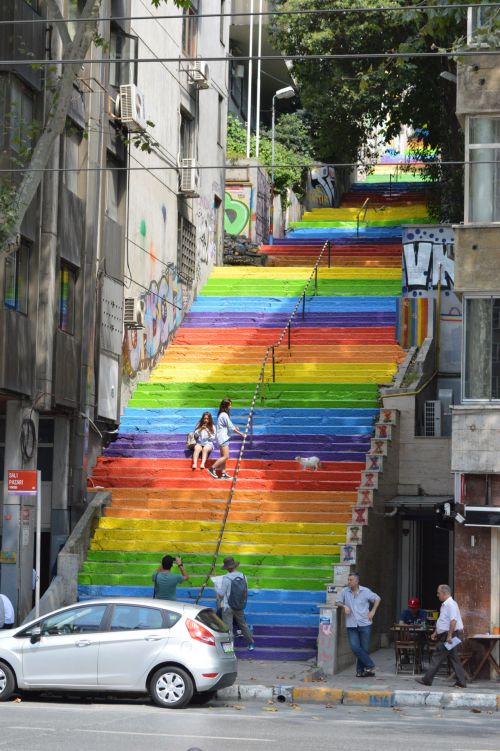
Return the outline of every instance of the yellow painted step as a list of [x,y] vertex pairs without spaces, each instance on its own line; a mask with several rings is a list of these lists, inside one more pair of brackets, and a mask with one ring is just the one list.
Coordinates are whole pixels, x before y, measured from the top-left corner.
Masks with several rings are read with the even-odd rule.
[[[178,531],[191,531],[203,533],[213,533],[218,534],[220,530],[220,523],[216,522],[191,520],[151,520],[106,516],[100,518],[98,528],[109,530],[135,530],[138,536],[145,532],[171,530]],[[252,522],[237,522],[231,521],[226,523],[225,533],[239,531],[249,534],[280,533],[301,533],[345,534],[346,529],[345,524],[337,523],[305,522],[301,523],[289,522],[256,523]]]
[[[306,363],[277,363],[275,370],[276,382],[295,383],[385,383],[391,380],[396,370],[396,365],[392,363]],[[155,369],[150,382],[167,382],[172,383],[197,382],[201,383],[218,382],[257,382],[261,368],[260,364],[243,365],[239,363],[234,369],[228,363],[175,363],[160,363]],[[272,362],[266,366],[265,381],[272,381]]]
[[[99,528],[94,533],[94,542],[122,542],[135,541],[141,544],[158,543],[163,539],[163,546],[176,542],[188,544],[203,544],[209,548],[215,546],[219,534],[215,530],[211,533],[205,532],[165,530],[161,532],[153,530],[140,532],[128,529],[122,530],[117,529],[109,530]],[[245,533],[241,531],[225,531],[224,538],[225,543],[239,544],[240,541],[253,542],[266,545],[283,544],[289,543],[299,545],[326,545],[334,543],[341,543],[345,538],[345,529],[343,534],[296,534],[289,532],[281,534],[277,533],[256,534],[251,532]]]
[[[296,280],[302,279],[306,282],[311,273],[311,267],[292,267],[288,268],[266,267],[216,267],[210,277],[211,281],[231,279],[241,280],[248,279],[255,279],[271,281]],[[383,267],[370,268],[349,266],[347,267],[318,268],[318,280],[325,279],[348,279],[359,280],[382,279],[401,279],[401,268]],[[310,283],[314,285],[314,280]]]
[[[250,544],[234,542],[223,542],[220,549],[220,554],[236,557],[243,554],[270,555],[311,555],[312,551],[314,555],[324,555],[333,556],[338,555],[340,551],[339,544],[334,543],[327,545],[314,544],[314,550],[311,551],[311,540],[306,544]],[[171,554],[213,554],[214,545],[205,543],[197,543],[169,542],[165,548],[165,541],[150,542],[146,543],[140,540],[120,541],[102,541],[92,540],[90,548],[94,550],[119,551],[128,552],[134,551],[164,554],[166,548]]]

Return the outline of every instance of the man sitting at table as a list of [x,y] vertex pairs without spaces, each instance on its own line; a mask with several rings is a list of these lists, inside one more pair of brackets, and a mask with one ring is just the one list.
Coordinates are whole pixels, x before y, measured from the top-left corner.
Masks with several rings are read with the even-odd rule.
[[410,625],[419,622],[425,625],[427,614],[425,610],[420,607],[421,603],[419,597],[411,597],[408,601],[408,607],[400,613],[400,623]]

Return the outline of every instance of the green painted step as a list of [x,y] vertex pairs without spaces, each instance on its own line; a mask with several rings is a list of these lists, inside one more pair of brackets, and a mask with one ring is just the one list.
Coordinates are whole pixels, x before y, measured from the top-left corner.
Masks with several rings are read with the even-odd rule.
[[[285,566],[273,567],[265,565],[245,565],[245,575],[250,576],[262,576],[266,578],[274,578],[279,577],[287,579],[291,578],[312,579],[331,575],[331,560],[329,565],[322,568],[310,567],[295,567]],[[126,563],[111,563],[87,561],[83,563],[82,575],[116,575],[140,577],[150,577],[156,567],[155,565]],[[211,564],[190,564],[183,558],[186,568],[193,577],[206,575]]]
[[[207,282],[200,292],[200,296],[235,297],[259,296],[266,297],[300,297],[304,289],[304,280],[293,280],[227,279],[215,278]],[[342,279],[343,280],[319,279],[316,295],[320,297],[345,296],[399,296],[401,292],[401,279],[387,280],[382,279],[370,280]],[[314,286],[312,282],[309,292],[313,295]]]
[[[280,567],[310,567],[323,568],[339,562],[338,556],[304,555],[299,556],[295,555],[286,556],[282,555],[250,554],[243,554],[237,557],[242,566],[258,566],[262,565]],[[135,563],[146,563],[153,568],[159,566],[160,560],[156,554],[146,551],[106,551],[88,549],[87,554],[87,562],[93,561]],[[211,566],[213,557],[210,555],[185,553],[181,556],[186,565],[202,565]],[[220,555],[217,559],[216,568],[221,568],[224,556]]]
[[[217,408],[222,398],[231,398],[233,408],[247,408],[255,390],[255,384],[251,383],[159,383],[149,382],[138,384],[133,396],[128,403],[128,407],[147,407],[151,408],[172,407],[186,407]],[[378,384],[353,384],[347,383],[325,384],[299,383],[295,384],[281,383],[265,383],[262,390],[263,400],[258,399],[258,406],[289,408],[305,406],[310,408],[321,407],[337,407],[352,408],[377,407],[379,398]]]
[[[259,589],[310,590],[320,590],[324,591],[326,583],[331,580],[331,576],[325,574],[315,579],[266,577],[262,575],[253,576],[248,575],[249,587]],[[153,572],[150,571],[149,576],[143,576],[112,574],[89,574],[81,573],[78,578],[79,584],[84,585],[146,586],[151,585],[151,576]],[[187,584],[191,587],[200,587],[206,580],[206,575],[191,575]]]
[[[394,219],[378,220],[370,219],[360,221],[360,227],[387,227],[417,224],[429,224],[433,221],[428,217],[423,217],[417,218],[407,217]],[[294,228],[346,228],[357,229],[357,222],[350,220],[337,221],[333,220],[320,220],[316,221],[312,220],[306,221],[291,222],[290,226]],[[409,212],[412,210],[409,207]]]

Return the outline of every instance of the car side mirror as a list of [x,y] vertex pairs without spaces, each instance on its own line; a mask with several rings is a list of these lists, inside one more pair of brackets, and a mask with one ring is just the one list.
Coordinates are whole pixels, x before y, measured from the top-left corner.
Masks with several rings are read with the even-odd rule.
[[36,627],[32,629],[30,638],[30,642],[33,644],[37,643],[40,641],[42,632],[40,627]]

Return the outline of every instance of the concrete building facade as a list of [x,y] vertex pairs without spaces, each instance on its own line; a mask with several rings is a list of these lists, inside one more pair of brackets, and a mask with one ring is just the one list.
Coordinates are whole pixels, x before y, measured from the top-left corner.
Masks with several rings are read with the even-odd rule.
[[[213,11],[213,3],[199,0],[183,11],[172,3],[155,9],[148,0],[101,0],[96,37],[74,81],[64,132],[56,140],[40,187],[24,219],[19,237],[0,257],[0,478],[2,482],[0,589],[14,601],[19,620],[31,609],[35,510],[28,498],[7,493],[7,469],[38,469],[42,471],[42,590],[47,586],[56,555],[85,507],[87,479],[103,444],[111,439],[136,380],[145,379],[213,266],[222,256],[225,140],[227,109],[227,57],[229,44],[229,18],[197,18]],[[61,37],[36,0],[15,0],[0,5],[0,19],[13,23],[1,26],[0,119],[11,126],[2,129],[0,167],[10,169],[18,162],[19,143],[35,137],[28,126],[36,120],[43,123],[50,97],[43,69],[31,67],[29,58],[59,60],[63,50]],[[79,23],[71,23],[86,3],[60,0],[59,7],[71,37]],[[203,64],[204,57],[216,57],[219,61]],[[14,27],[16,18],[28,22]]]

